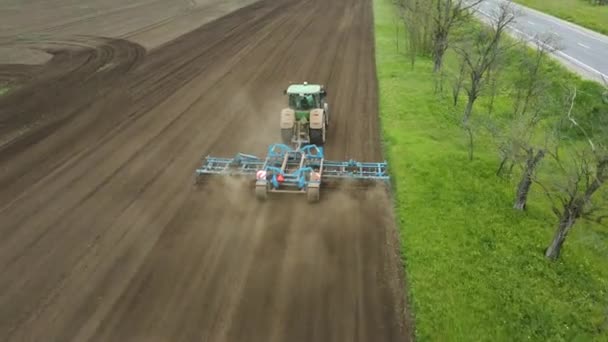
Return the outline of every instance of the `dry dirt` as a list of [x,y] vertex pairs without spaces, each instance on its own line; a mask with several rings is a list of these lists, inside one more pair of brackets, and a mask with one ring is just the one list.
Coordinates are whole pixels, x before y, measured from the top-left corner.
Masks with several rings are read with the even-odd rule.
[[[381,161],[370,0],[263,0],[247,5],[238,1],[182,2],[203,10],[180,15],[212,19],[192,31],[193,21],[173,20],[139,23],[140,16],[171,17],[164,1],[119,2],[114,0],[97,1],[106,19],[77,12],[71,0],[16,2],[32,8],[41,3],[49,10],[1,22],[7,50],[24,43],[29,51],[40,50],[52,56],[44,65],[0,64],[0,80],[19,86],[0,98],[0,341],[407,341],[413,332],[406,315],[401,270],[390,198],[380,188],[354,194],[321,191],[322,202],[310,206],[304,197],[283,196],[258,204],[250,187],[231,181],[194,187],[194,170],[204,155],[231,156],[239,152],[263,155],[266,146],[279,140],[278,114],[283,104],[282,91],[289,82],[317,82],[327,85],[332,118],[326,150],[329,158]],[[36,32],[38,40],[17,41],[8,36]],[[109,33],[103,28],[113,22],[124,27]],[[3,2],[3,16],[11,16]]]

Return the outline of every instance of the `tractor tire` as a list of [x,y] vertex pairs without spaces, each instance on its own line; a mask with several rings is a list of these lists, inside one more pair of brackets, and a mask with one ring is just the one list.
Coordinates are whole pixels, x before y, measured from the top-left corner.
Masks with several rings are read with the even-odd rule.
[[309,187],[306,192],[307,194],[307,199],[309,203],[315,203],[319,201],[320,195],[319,187]]
[[283,144],[290,145],[292,144],[293,134],[293,129],[289,128],[291,129],[281,129],[281,137]]
[[310,143],[315,145],[318,146],[323,146],[325,142],[326,139],[325,134],[326,130],[326,126],[324,124],[322,129],[310,129],[309,131],[310,137]]

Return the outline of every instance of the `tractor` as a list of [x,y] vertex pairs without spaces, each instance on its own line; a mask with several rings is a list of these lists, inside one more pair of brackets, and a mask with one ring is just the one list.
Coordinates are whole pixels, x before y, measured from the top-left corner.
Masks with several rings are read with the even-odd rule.
[[288,96],[288,107],[281,110],[280,125],[282,142],[287,145],[294,146],[296,149],[304,145],[313,144],[311,145],[323,146],[326,140],[326,132],[329,126],[329,119],[328,104],[326,101],[327,94],[323,85],[304,83],[302,84],[291,84],[288,88],[284,90],[284,94]]
[[288,97],[288,107],[282,110],[280,124],[283,143],[276,143],[269,146],[265,157],[261,158],[249,154],[239,153],[234,158],[206,156],[202,164],[196,170],[196,183],[201,184],[216,176],[235,177],[244,177],[253,183],[256,197],[261,200],[266,200],[270,193],[306,194],[309,203],[320,201],[320,188],[364,188],[377,183],[390,186],[387,162],[360,162],[353,160],[326,160],[324,156],[324,146],[329,120],[328,105],[326,101],[326,92],[323,86],[305,82],[301,84],[293,84],[283,91]]

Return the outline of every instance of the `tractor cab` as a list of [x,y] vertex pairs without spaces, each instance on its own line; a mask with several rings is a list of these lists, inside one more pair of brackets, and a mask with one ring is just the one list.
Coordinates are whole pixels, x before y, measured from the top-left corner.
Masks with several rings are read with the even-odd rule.
[[320,108],[320,103],[318,94],[301,94],[289,94],[289,108],[293,109],[297,111],[307,111],[311,110],[315,108]]
[[322,108],[325,101],[326,93],[322,85],[311,85],[306,83],[302,84],[295,84],[291,85],[285,90],[285,94],[288,95],[288,104],[289,108],[298,111],[309,111],[318,108]]

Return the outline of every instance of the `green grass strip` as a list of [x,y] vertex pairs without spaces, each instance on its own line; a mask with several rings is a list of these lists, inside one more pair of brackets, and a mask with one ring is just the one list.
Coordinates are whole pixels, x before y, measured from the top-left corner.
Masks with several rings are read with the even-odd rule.
[[[511,209],[515,187],[513,182],[499,180],[494,174],[498,164],[497,151],[487,138],[478,137],[475,161],[468,162],[464,134],[457,124],[450,104],[433,93],[434,85],[430,58],[419,58],[413,69],[404,53],[396,49],[396,26],[399,22],[390,0],[374,0],[377,69],[380,89],[380,109],[385,149],[396,188],[396,205],[403,253],[409,285],[407,293],[415,319],[417,341],[608,341],[608,229],[587,224],[577,225],[566,243],[561,259],[553,264],[544,259],[543,252],[551,239],[556,220],[540,193],[532,193],[528,213],[518,213]],[[599,91],[597,87],[581,81],[558,66],[551,66],[553,77],[571,79],[592,92]],[[498,109],[510,107],[507,98],[498,98]],[[453,72],[456,68],[454,57],[450,56],[445,66]],[[505,73],[515,73],[518,65],[512,64]],[[403,25],[399,31],[403,40]]]

